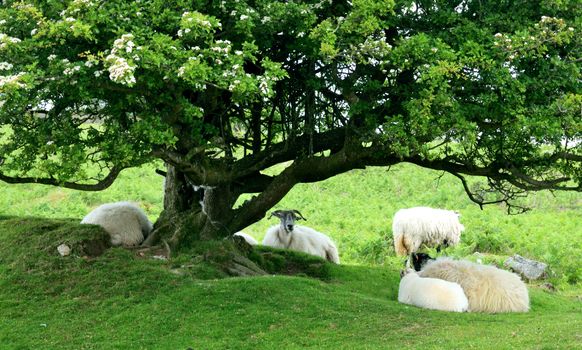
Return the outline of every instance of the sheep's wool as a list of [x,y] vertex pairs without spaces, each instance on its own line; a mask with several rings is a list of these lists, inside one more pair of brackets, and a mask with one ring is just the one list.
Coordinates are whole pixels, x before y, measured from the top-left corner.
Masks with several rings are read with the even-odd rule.
[[529,308],[529,297],[527,288],[518,275],[492,266],[480,265],[464,260],[454,260],[447,258],[440,258],[433,261],[429,261],[418,276],[436,278],[457,283],[462,287],[469,301],[469,311],[494,313],[505,312],[527,312]]
[[242,232],[237,232],[232,236],[239,236],[243,238],[247,243],[254,246],[254,245],[258,245],[258,241],[253,237],[241,231]]
[[291,233],[283,232],[280,225],[276,225],[269,228],[263,240],[263,245],[279,248],[288,249],[303,252],[321,257],[339,265],[340,263],[338,249],[332,240],[326,235],[305,226],[295,225]]
[[438,279],[432,278],[420,278],[416,272],[410,272],[402,278],[399,288],[398,301],[405,304],[413,305],[424,308],[444,311],[461,312],[467,311],[468,307],[468,301],[463,290],[459,284]]
[[453,211],[426,207],[414,207],[416,208],[401,209],[394,215],[392,228],[395,248],[397,255],[407,255],[417,251],[424,244],[428,246],[436,246],[444,243],[445,239],[449,245],[455,245],[459,243],[461,234],[465,227],[458,220],[459,215]]
[[144,239],[152,230],[153,226],[142,209],[131,203],[127,202],[115,202],[101,205],[84,217],[80,224],[93,224],[101,226],[111,237],[111,241],[112,245],[135,246],[141,243]]

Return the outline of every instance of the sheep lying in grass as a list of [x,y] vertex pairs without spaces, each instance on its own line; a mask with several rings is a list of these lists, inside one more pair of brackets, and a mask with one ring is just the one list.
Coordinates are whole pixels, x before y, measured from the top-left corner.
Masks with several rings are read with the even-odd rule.
[[280,225],[273,226],[268,229],[262,243],[267,246],[288,249],[307,253],[321,257],[336,264],[340,264],[339,254],[337,248],[332,240],[327,236],[308,227],[295,225],[295,221],[301,219],[306,220],[298,210],[277,210],[270,215],[277,217],[281,220]]
[[147,237],[154,227],[142,210],[134,204],[129,202],[117,202],[104,204],[96,208],[83,218],[80,224],[94,224],[100,226],[108,232],[111,238],[111,243],[115,246],[122,245],[126,247],[137,246]]
[[417,273],[411,269],[406,269],[403,273],[399,288],[398,301],[405,304],[413,305],[424,308],[444,311],[463,312],[468,310],[468,300],[463,290],[459,284],[434,278],[420,278]]
[[243,238],[248,244],[253,245],[253,246],[258,245],[258,241],[254,238],[248,234],[245,233],[241,231],[233,234],[233,236],[239,236]]
[[449,258],[439,258],[432,261],[428,261],[418,275],[422,277],[438,278],[461,285],[469,301],[469,311],[494,313],[507,312],[527,312],[529,308],[529,297],[527,288],[518,275],[492,266],[476,264],[465,260],[453,260]]
[[442,245],[446,246],[459,244],[461,232],[464,230],[464,226],[459,222],[459,214],[454,211],[424,207],[416,207],[414,208],[402,209],[397,212],[394,217],[392,226],[395,250],[398,255],[403,256],[417,251],[423,244],[427,246],[438,246]]

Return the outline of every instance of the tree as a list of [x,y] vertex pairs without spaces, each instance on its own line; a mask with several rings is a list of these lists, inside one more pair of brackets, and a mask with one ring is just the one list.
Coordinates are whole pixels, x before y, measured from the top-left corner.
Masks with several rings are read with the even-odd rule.
[[[308,1],[238,0],[210,1],[119,1],[115,0],[33,1],[1,1],[0,18],[0,162],[0,179],[12,183],[39,183],[83,190],[101,190],[109,186],[123,169],[162,159],[167,166],[164,211],[156,224],[160,236],[169,238],[173,245],[223,237],[259,220],[298,183],[319,181],[353,169],[409,162],[427,168],[448,172],[459,178],[469,197],[480,205],[501,202],[510,204],[520,193],[544,189],[582,191],[582,131],[580,78],[582,9],[576,0],[504,1],[400,1],[396,0]],[[476,188],[466,179],[470,175],[486,178],[488,187]],[[263,170],[288,161],[280,174],[270,175]],[[248,193],[255,194],[241,204],[236,200]]]

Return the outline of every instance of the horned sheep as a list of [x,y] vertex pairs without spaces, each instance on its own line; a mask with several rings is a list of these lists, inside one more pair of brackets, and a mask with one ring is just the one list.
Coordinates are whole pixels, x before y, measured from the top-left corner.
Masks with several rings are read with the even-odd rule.
[[153,228],[153,224],[149,220],[144,211],[134,204],[129,202],[116,202],[104,204],[96,208],[82,219],[81,224],[93,224],[101,226],[110,236],[112,245],[117,246],[121,245],[126,247],[137,246],[149,235]]
[[427,246],[438,246],[442,245],[446,246],[458,244],[464,227],[459,221],[459,214],[453,211],[426,207],[416,207],[400,210],[394,215],[392,228],[396,254],[402,256],[410,254],[417,251],[423,244]]
[[455,260],[444,257],[426,263],[419,273],[421,277],[437,278],[457,283],[462,287],[469,301],[469,311],[474,312],[498,313],[505,312],[529,312],[529,297],[527,287],[518,275],[492,266],[478,264],[465,260]]
[[272,226],[267,231],[262,243],[266,246],[293,250],[303,252],[321,257],[333,263],[340,264],[338,249],[332,240],[326,235],[306,226],[295,225],[295,221],[301,219],[306,220],[298,210],[276,210],[270,216],[275,216],[281,220],[279,225]]
[[403,273],[399,288],[398,301],[405,304],[414,305],[423,308],[445,311],[464,312],[468,310],[468,300],[463,290],[459,284],[434,278],[422,278],[413,269],[406,269]]

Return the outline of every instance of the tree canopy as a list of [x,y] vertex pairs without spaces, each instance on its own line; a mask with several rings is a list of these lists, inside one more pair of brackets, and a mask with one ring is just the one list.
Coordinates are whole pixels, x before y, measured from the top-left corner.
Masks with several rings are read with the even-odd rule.
[[[32,1],[3,1],[0,10],[0,179],[12,183],[34,182],[85,190],[100,190],[109,186],[123,169],[160,159],[168,165],[165,209],[196,211],[211,219],[202,219],[226,235],[258,220],[297,183],[319,181],[355,168],[408,162],[456,175],[472,200],[478,203],[507,202],[524,191],[546,189],[582,191],[582,96],[581,92],[582,8],[577,0],[504,1],[401,1],[397,0],[307,1],[238,0],[208,1],[120,1],[116,0]],[[469,174],[488,179],[487,188],[475,188],[466,180]],[[270,176],[263,170],[289,161],[282,173]],[[236,199],[246,192],[257,194],[235,208]]]

